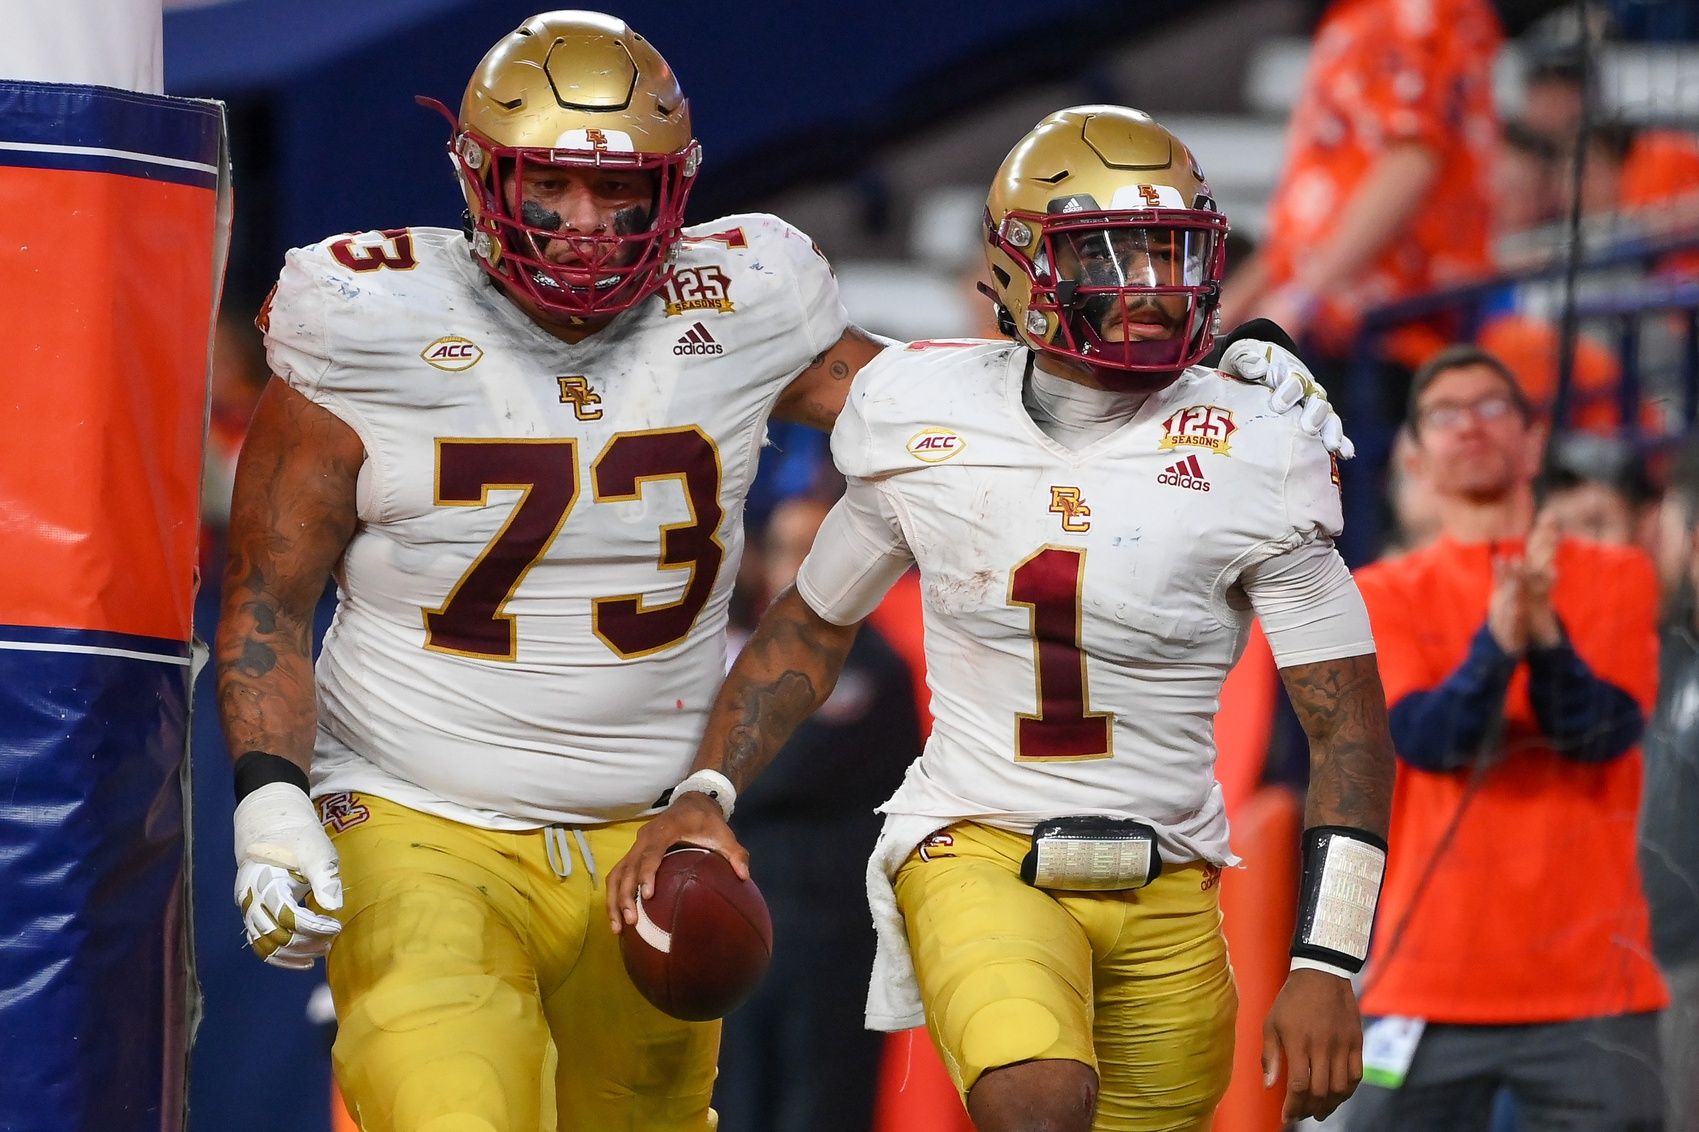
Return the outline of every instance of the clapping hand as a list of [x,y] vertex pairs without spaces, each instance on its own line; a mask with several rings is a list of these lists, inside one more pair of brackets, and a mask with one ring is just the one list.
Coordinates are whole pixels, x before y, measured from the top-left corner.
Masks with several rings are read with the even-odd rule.
[[1537,520],[1525,543],[1522,555],[1500,555],[1493,560],[1493,589],[1489,600],[1487,625],[1496,642],[1506,653],[1519,656],[1530,647],[1552,647],[1562,640],[1562,632],[1552,604],[1552,594],[1556,579],[1555,559],[1560,532],[1555,517],[1548,512]]

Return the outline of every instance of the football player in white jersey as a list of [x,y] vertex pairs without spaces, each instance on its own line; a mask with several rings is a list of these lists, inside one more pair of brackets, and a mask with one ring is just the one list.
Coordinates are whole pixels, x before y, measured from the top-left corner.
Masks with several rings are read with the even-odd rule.
[[712,846],[748,868],[721,812],[829,691],[859,623],[910,564],[920,569],[935,731],[894,798],[867,879],[882,950],[869,998],[869,1025],[887,1030],[926,1022],[978,1128],[987,1131],[1205,1129],[1229,1078],[1236,998],[1219,925],[1218,870],[1235,864],[1213,766],[1213,712],[1253,616],[1260,616],[1312,749],[1302,898],[1291,973],[1265,1027],[1264,1075],[1287,1074],[1286,1117],[1329,1114],[1361,1078],[1361,1028],[1349,977],[1365,959],[1384,850],[1394,764],[1367,616],[1334,542],[1342,521],[1331,453],[1254,389],[1196,364],[1210,348],[1226,223],[1185,145],[1140,111],[1096,105],[1051,114],[1008,155],[989,194],[986,235],[993,292],[1019,342],[923,342],[889,349],[860,370],[832,437],[833,456],[850,481],[792,587],[771,606],[718,695],[691,776],[608,879],[614,927],[631,924],[661,851],[680,840]]
[[[291,253],[262,319],[273,374],[240,457],[217,653],[221,718],[236,765],[237,898],[252,947],[272,964],[305,968],[325,952],[340,1025],[333,1059],[345,1094],[366,1131],[695,1130],[708,1127],[718,1024],[677,1022],[649,1006],[625,978],[614,934],[602,928],[603,877],[689,764],[723,667],[726,610],[742,542],[740,514],[770,415],[830,427],[855,371],[885,345],[848,324],[829,267],[807,237],[771,215],[742,215],[687,229],[682,214],[701,157],[678,80],[654,47],[618,20],[590,12],[539,15],[493,46],[470,79],[449,149],[469,206],[466,232],[417,227],[339,236]],[[316,670],[311,656],[313,607],[333,574],[340,600]]]
[[[291,252],[262,320],[273,373],[241,455],[218,653],[221,716],[237,766],[238,895],[254,950],[278,965],[307,966],[336,939],[327,970],[339,1017],[335,1071],[364,1130],[706,1129],[719,1026],[679,1022],[656,1011],[631,986],[602,915],[601,878],[688,763],[724,664],[723,627],[742,536],[739,518],[770,414],[830,425],[852,371],[883,345],[847,324],[830,268],[806,236],[772,216],[747,215],[686,229],[682,213],[701,158],[679,82],[654,47],[619,21],[587,12],[538,15],[495,45],[470,79],[450,148],[470,208],[467,233],[421,227],[343,236]],[[315,674],[311,656],[312,610],[333,571],[341,599]]]

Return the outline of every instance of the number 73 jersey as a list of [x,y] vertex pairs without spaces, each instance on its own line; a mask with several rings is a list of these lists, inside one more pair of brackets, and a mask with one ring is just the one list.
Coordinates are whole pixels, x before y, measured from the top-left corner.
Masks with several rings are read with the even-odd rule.
[[[1147,400],[1124,425],[1075,451],[1042,434],[1021,401],[1028,351],[1006,344],[918,344],[886,351],[859,375],[832,437],[833,453],[852,485],[839,511],[854,528],[829,521],[797,581],[803,597],[828,620],[850,622],[910,556],[920,569],[934,729],[926,749],[885,811],[948,820],[971,819],[1024,833],[1044,818],[1082,814],[1137,818],[1156,825],[1169,860],[1231,861],[1220,790],[1214,779],[1213,720],[1223,679],[1241,652],[1252,615],[1241,591],[1257,564],[1302,547],[1322,551],[1340,527],[1339,494],[1324,445],[1269,406],[1268,391],[1198,366]],[[1360,639],[1346,653],[1371,651]]]
[[495,828],[623,819],[644,812],[688,770],[707,707],[724,671],[724,625],[742,543],[741,512],[773,404],[795,374],[840,337],[846,320],[830,270],[806,236],[773,217],[748,215],[688,230],[664,290],[576,345],[557,340],[532,322],[480,271],[460,233],[415,228],[342,237],[290,253],[264,322],[272,372],[356,431],[366,451],[357,486],[358,525],[338,569],[339,605],[316,669],[319,725],[313,768],[314,792],[363,791],[457,820]]

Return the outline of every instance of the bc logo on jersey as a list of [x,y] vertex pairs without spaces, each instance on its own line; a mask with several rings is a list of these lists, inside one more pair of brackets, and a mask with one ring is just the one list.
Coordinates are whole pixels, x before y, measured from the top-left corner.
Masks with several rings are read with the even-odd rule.
[[581,421],[595,420],[602,418],[603,412],[599,407],[603,399],[596,393],[586,377],[579,375],[557,376],[560,403],[572,405],[575,418]]
[[1204,447],[1223,455],[1230,455],[1229,439],[1237,427],[1229,411],[1214,405],[1193,405],[1178,410],[1163,421],[1164,437],[1159,446],[1159,450],[1170,450],[1183,445]]
[[1064,532],[1077,533],[1089,532],[1091,509],[1083,499],[1081,488],[1075,486],[1053,485],[1049,488],[1051,497],[1049,512],[1062,515],[1061,527]]
[[726,314],[736,309],[729,297],[730,279],[718,265],[698,268],[683,268],[676,270],[663,285],[665,302],[664,311],[666,317],[680,315],[691,311],[710,310]]

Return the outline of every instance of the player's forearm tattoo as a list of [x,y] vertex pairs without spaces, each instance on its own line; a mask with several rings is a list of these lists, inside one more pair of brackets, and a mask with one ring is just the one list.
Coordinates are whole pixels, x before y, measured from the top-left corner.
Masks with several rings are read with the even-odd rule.
[[285,615],[282,602],[253,553],[246,548],[233,547],[226,579],[226,598],[217,641],[218,707],[232,753],[258,749],[298,757],[311,750],[315,715],[311,659],[311,617]]
[[740,789],[769,763],[787,736],[814,710],[819,700],[814,684],[808,673],[792,669],[767,682],[739,687],[732,705],[738,720],[726,736],[724,772]]
[[848,383],[865,363],[886,347],[887,343],[850,324],[837,343],[816,355],[802,371],[793,386],[791,399],[781,402],[779,415],[782,419],[795,420],[828,432],[832,428],[848,394]]
[[231,515],[231,540],[224,584],[224,601],[215,648],[219,712],[231,754],[260,749],[305,763],[310,757],[317,722],[311,653],[313,614],[329,566],[346,543],[354,524],[352,509],[328,505],[314,493],[327,482],[351,488],[353,472],[328,456],[303,470],[302,452],[314,452],[312,419],[284,415],[291,427],[278,436],[262,432],[251,438]]
[[1367,654],[1281,669],[1288,696],[1311,743],[1311,773],[1306,808],[1306,825],[1336,824],[1366,829],[1385,837],[1388,828],[1394,776],[1394,754],[1387,722],[1385,698],[1374,656]]
[[832,625],[818,619],[792,589],[775,602],[741,652],[718,697],[709,723],[707,746],[717,746],[724,760],[720,768],[740,791],[768,765],[798,725],[822,703],[835,685],[856,630]]

